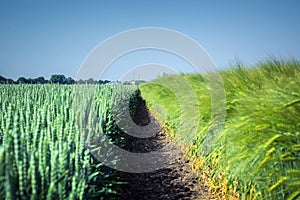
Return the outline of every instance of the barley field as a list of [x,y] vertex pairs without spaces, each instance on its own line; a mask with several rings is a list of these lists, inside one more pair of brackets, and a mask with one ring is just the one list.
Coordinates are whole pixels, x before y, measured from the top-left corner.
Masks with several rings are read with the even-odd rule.
[[[191,159],[194,170],[203,176],[203,179],[208,181],[211,189],[225,198],[252,199],[298,199],[300,195],[300,63],[295,61],[270,59],[259,63],[255,66],[247,67],[241,64],[235,64],[228,70],[220,71],[226,95],[226,117],[222,130],[217,130],[219,126],[213,126],[214,122],[212,117],[210,92],[201,74],[187,74],[161,77],[152,82],[141,85],[141,92],[148,105],[164,122],[166,128],[170,131],[170,135],[184,147],[187,156]],[[182,99],[194,99],[193,94],[197,97],[197,103],[191,106],[186,115],[180,102],[175,100],[177,95]],[[209,149],[204,149],[206,137],[212,135],[216,131],[221,131],[210,144]],[[183,80],[188,82],[195,93],[189,93],[182,86]],[[187,140],[191,131],[197,131],[196,136]]]

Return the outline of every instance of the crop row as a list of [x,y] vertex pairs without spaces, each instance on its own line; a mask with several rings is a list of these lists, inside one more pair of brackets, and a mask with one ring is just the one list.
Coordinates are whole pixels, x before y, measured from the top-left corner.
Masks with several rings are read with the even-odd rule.
[[[109,149],[104,145],[112,143],[122,145],[125,139],[115,124],[113,111],[112,107],[119,102],[129,98],[134,94],[137,88],[133,86],[107,85],[47,85],[0,85],[0,105],[1,109],[0,118],[0,199],[85,199],[110,197],[116,193],[116,187],[119,183],[115,171],[105,166],[106,162],[97,156],[109,154]],[[118,155],[113,156],[114,162],[118,162]]]
[[[228,198],[238,197],[244,199],[296,199],[300,197],[300,68],[299,62],[284,60],[269,60],[252,67],[245,67],[238,63],[229,69],[219,72],[222,82],[211,79],[217,74],[195,74],[168,76],[157,79],[152,82],[140,86],[141,93],[151,109],[158,113],[170,131],[171,137],[183,144],[188,155],[192,161],[192,165],[195,171],[202,175],[205,180],[209,182],[211,189]],[[210,86],[220,85],[219,91]],[[215,96],[219,102],[212,100]],[[221,96],[224,91],[226,96]]]

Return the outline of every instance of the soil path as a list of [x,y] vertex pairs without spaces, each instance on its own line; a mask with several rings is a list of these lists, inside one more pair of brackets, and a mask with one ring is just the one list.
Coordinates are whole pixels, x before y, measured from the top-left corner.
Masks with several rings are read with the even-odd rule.
[[[151,199],[155,200],[164,199],[210,199],[208,189],[197,177],[192,171],[187,161],[181,155],[179,158],[173,159],[170,154],[170,163],[166,165],[162,168],[152,172],[146,173],[130,173],[120,172],[121,181],[128,183],[120,186],[121,193],[118,199],[135,200]],[[140,153],[158,150],[168,144],[178,149],[175,144],[166,141],[166,135],[164,131],[160,126],[153,116],[151,116],[145,106],[145,103],[141,98],[134,117],[134,121],[141,126],[145,126],[150,123],[150,121],[154,122],[152,129],[155,133],[152,137],[142,139],[134,137],[130,137],[128,142],[125,147],[126,150],[133,152],[140,152]]]

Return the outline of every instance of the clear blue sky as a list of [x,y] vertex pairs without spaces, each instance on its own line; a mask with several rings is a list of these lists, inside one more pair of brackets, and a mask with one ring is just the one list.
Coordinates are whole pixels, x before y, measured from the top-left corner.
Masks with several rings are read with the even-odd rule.
[[[204,47],[219,68],[224,68],[231,62],[237,59],[247,64],[253,64],[272,55],[279,57],[290,57],[300,60],[300,1],[295,0],[243,1],[218,1],[214,0],[206,1],[137,0],[67,1],[36,1],[28,0],[24,1],[6,0],[0,2],[0,75],[10,78],[16,79],[21,76],[34,77],[43,76],[48,79],[51,74],[58,73],[75,78],[82,63],[92,49],[106,38],[125,30],[143,27],[160,27],[174,29],[191,37]],[[133,63],[137,65],[149,62],[153,58],[155,62],[162,62],[155,51],[148,54],[146,61],[140,59],[141,63]],[[118,79],[119,65],[107,75],[107,79]],[[124,59],[123,64],[130,63],[129,59]],[[169,60],[170,56],[166,56],[165,60]],[[171,65],[166,61],[165,65]]]

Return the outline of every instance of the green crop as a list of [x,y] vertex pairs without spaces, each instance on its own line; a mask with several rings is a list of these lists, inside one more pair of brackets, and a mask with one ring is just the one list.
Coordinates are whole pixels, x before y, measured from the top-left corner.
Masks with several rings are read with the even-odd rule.
[[[113,195],[116,191],[117,177],[112,169],[105,167],[105,163],[100,162],[90,153],[97,147],[99,153],[104,153],[101,145],[95,143],[96,139],[107,138],[112,142],[122,145],[124,138],[117,136],[118,132],[114,123],[112,108],[116,101],[120,101],[125,98],[129,98],[137,88],[133,86],[109,85],[49,85],[0,85],[0,105],[1,109],[0,114],[0,199],[86,199],[95,198],[99,199]],[[115,160],[119,161],[116,155]]]
[[[151,109],[159,113],[175,138],[179,138],[182,144],[187,147],[187,154],[192,158],[198,158],[193,167],[204,172],[208,167],[210,171],[209,179],[213,180],[226,188],[225,193],[233,191],[244,199],[297,199],[300,195],[300,87],[300,62],[286,60],[268,60],[253,67],[245,67],[239,63],[227,70],[221,71],[220,74],[223,80],[226,93],[226,118],[224,128],[211,144],[211,152],[204,148],[205,138],[216,129],[211,126],[211,101],[210,92],[200,74],[194,74],[166,76],[140,86],[141,92]],[[180,104],[176,99],[176,95],[186,99],[187,104],[193,97],[181,89],[182,79],[188,81],[198,100],[198,105],[188,111],[190,116],[182,116]],[[195,123],[199,124],[196,137],[190,140],[186,140],[193,128]],[[157,85],[172,85],[172,91]],[[191,128],[180,132],[182,126]],[[206,162],[203,167],[202,161]],[[199,116],[197,109],[201,112]]]

